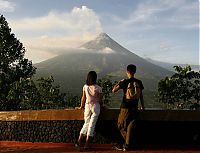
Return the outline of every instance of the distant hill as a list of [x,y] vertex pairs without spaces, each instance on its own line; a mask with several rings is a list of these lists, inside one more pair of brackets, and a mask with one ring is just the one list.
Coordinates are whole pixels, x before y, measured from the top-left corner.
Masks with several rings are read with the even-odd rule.
[[[183,67],[187,64],[183,64],[171,63],[163,62],[151,59],[152,58],[146,58],[146,60],[156,65],[158,65],[162,67],[171,71],[175,71],[174,70],[173,66],[178,65]],[[200,69],[200,65],[190,65],[192,69],[192,70],[197,71],[199,71]]]
[[64,54],[57,56],[53,58],[34,65],[37,67],[37,72],[36,77],[52,75],[54,76],[57,83],[61,85],[62,91],[66,92],[70,92],[76,94],[81,94],[82,88],[85,82],[87,73],[91,70],[95,70],[98,74],[99,78],[106,76],[111,76],[111,79],[118,80],[126,77],[126,66],[129,64],[134,64],[137,66],[137,70],[136,77],[142,80],[145,87],[145,91],[147,94],[157,89],[157,84],[159,80],[167,75],[171,74],[173,73],[148,61],[140,57],[123,47],[104,33],[101,33],[96,39],[86,43],[80,46],[80,48],[67,50]]

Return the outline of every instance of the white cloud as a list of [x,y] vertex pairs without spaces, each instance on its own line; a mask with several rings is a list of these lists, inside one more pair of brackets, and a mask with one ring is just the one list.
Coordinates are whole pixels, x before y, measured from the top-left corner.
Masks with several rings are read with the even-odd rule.
[[161,28],[169,28],[190,29],[194,29],[199,28],[199,21],[198,23],[199,15],[199,1],[175,0],[177,1],[167,0],[149,0],[142,3],[139,3],[137,7],[129,14],[128,18],[121,18],[117,16],[112,15],[110,16],[113,21],[116,22],[116,29],[122,29],[122,27],[128,31],[145,30]]
[[115,53],[115,51],[108,47],[104,48],[101,52],[101,53],[108,54]]
[[21,39],[28,51],[29,56],[39,52],[46,52],[44,59],[46,59],[54,56],[66,49],[69,48],[79,47],[81,45],[85,42],[90,40],[96,37],[96,35],[102,32],[102,27],[98,16],[93,10],[86,7],[87,6],[82,6],[81,8],[75,7],[69,12],[63,12],[53,11],[49,12],[46,16],[31,18],[27,18],[16,20],[10,20],[10,25],[13,30],[17,35]]
[[96,32],[100,32],[102,31],[101,24],[99,20],[99,18],[92,9],[87,8],[86,6],[82,6],[81,8],[76,7],[75,6],[71,12],[66,12],[60,13],[62,12],[51,11],[48,15],[40,17],[32,18],[26,18],[24,19],[11,21],[11,23],[16,31],[27,31],[48,30],[62,30],[66,32],[73,30],[73,32],[92,32],[90,33]]
[[10,2],[6,0],[0,0],[0,12],[14,12],[15,8],[15,4],[12,2]]

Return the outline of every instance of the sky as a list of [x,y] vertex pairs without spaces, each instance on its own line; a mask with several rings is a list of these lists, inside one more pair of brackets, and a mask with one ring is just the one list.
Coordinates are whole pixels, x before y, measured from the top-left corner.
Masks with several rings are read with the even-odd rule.
[[132,52],[144,58],[150,58],[158,61],[182,64],[194,64],[198,65],[200,63],[199,46],[199,6],[199,0],[57,0],[0,0],[0,14],[3,14],[16,37],[21,41],[27,50],[26,53],[26,57],[36,63],[46,60],[62,53],[70,48],[76,48],[93,39],[102,32],[106,33],[113,39]]

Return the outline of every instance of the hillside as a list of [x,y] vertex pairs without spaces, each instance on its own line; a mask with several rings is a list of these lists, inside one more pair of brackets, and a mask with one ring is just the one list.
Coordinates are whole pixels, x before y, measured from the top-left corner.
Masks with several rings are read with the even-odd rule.
[[[171,71],[175,71],[175,69],[173,67],[176,65],[180,65],[178,66],[184,67],[187,65],[185,64],[171,63],[163,62],[155,60],[148,58],[146,58],[146,60],[156,65],[160,65],[159,66],[169,70]],[[200,65],[190,65],[192,69],[192,70],[197,71],[199,71],[200,69]]]

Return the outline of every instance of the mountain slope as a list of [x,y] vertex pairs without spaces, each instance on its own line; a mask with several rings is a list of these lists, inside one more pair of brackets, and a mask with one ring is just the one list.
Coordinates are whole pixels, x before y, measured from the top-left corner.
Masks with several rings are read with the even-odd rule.
[[100,51],[102,52],[106,50],[106,48],[109,52],[109,49],[110,49],[115,52],[110,52],[111,53],[118,52],[116,53],[127,54],[131,52],[129,51],[125,48],[112,39],[105,33],[101,33],[97,38],[86,43],[79,47],[82,48],[87,49],[95,51]]
[[[146,58],[146,60],[156,65],[160,65],[159,66],[169,70],[171,71],[175,71],[173,67],[173,66],[178,65],[183,67],[187,64],[181,64],[175,63],[177,64],[173,63],[170,63],[158,61],[148,58]],[[190,65],[192,69],[192,70],[197,71],[199,71],[200,69],[200,65]]]

